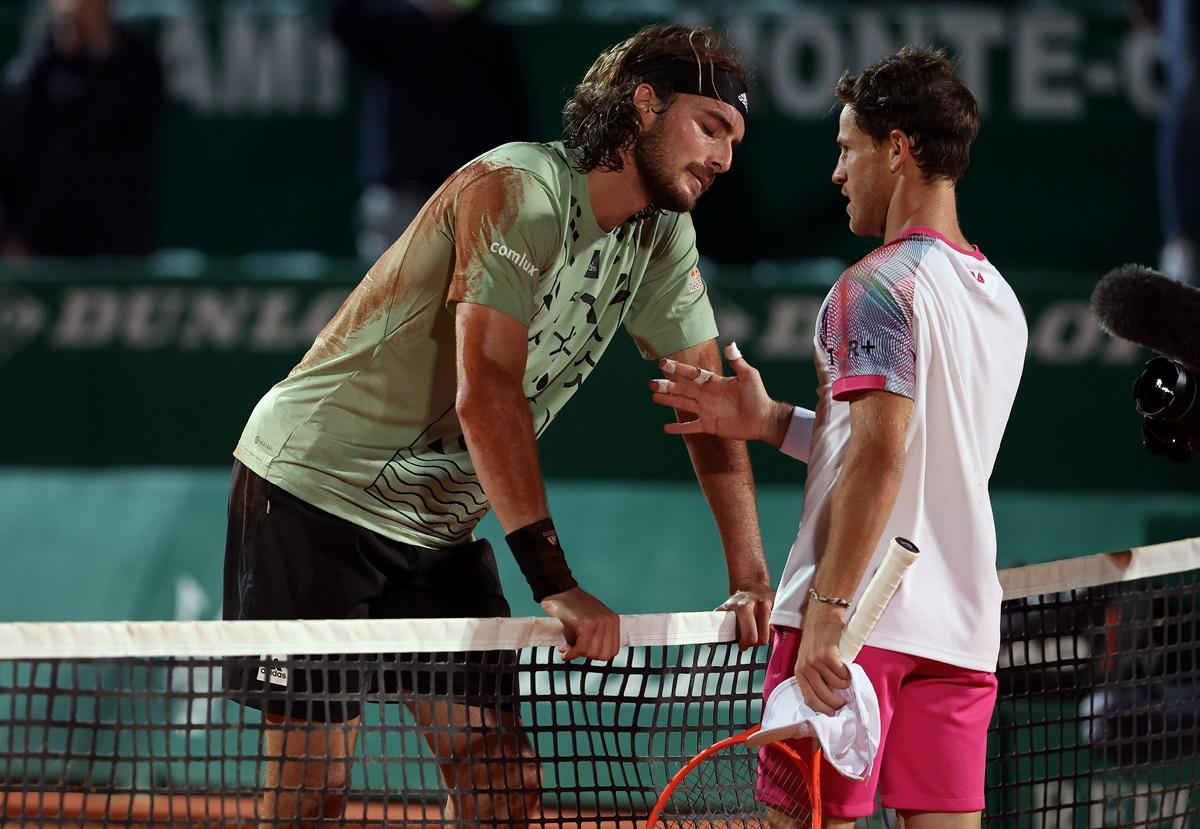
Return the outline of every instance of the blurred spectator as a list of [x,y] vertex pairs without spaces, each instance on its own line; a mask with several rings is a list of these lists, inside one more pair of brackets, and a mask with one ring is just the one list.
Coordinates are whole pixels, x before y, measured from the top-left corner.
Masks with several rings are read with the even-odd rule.
[[129,256],[146,254],[153,249],[153,198],[156,136],[163,100],[161,67],[155,52],[111,19],[109,0],[47,0],[51,25],[45,36],[9,62],[0,91],[0,252],[7,256]]
[[490,20],[483,2],[476,0],[334,0],[332,30],[349,54],[360,61],[366,70],[360,142],[360,173],[363,189],[359,207],[357,249],[362,260],[373,261],[397,239],[436,188],[465,161],[507,141],[527,140],[529,132],[527,95],[518,65],[518,55],[507,31]]
[[1166,72],[1166,93],[1158,138],[1157,169],[1160,207],[1164,237],[1160,268],[1168,276],[1191,283],[1196,277],[1195,215],[1200,179],[1200,160],[1195,155],[1193,143],[1200,132],[1200,88],[1197,84],[1196,57],[1197,38],[1200,34],[1200,15],[1193,0],[1161,0],[1159,11]]

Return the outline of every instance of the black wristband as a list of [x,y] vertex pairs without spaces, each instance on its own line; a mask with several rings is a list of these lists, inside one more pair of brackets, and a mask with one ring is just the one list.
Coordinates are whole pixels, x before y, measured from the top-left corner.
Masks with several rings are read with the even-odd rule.
[[520,528],[508,534],[506,540],[523,574],[530,586],[535,600],[539,602],[547,597],[578,586],[567,565],[563,551],[559,545],[557,532],[551,519],[546,518]]

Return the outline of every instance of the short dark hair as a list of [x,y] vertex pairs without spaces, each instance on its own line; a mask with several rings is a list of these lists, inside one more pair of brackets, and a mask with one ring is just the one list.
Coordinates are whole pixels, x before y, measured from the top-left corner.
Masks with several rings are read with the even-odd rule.
[[[639,134],[640,122],[631,95],[642,81],[640,71],[655,62],[672,59],[694,61],[698,64],[732,73],[743,85],[747,85],[746,72],[738,58],[712,28],[656,24],[645,27],[629,38],[603,52],[588,70],[563,109],[565,146],[582,149],[579,167],[584,173],[593,169],[620,170],[623,166],[622,151],[631,146]],[[667,83],[656,81],[652,84],[665,109],[673,100],[674,92]]]
[[980,123],[976,99],[964,82],[955,75],[953,64],[943,50],[906,46],[897,53],[883,59],[856,76],[846,72],[837,83],[834,93],[842,104],[852,107],[856,126],[879,144],[896,128],[911,138],[913,158],[928,179],[943,178],[958,183],[968,167],[970,145],[979,133]]

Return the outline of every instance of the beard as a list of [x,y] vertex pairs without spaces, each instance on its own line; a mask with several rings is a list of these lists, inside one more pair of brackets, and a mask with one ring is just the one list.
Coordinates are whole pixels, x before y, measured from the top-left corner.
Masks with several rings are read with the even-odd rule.
[[851,232],[856,235],[868,237],[879,237],[885,235],[888,216],[895,185],[889,178],[885,170],[869,167],[858,170],[855,175],[854,194],[851,202],[854,206],[854,213],[849,224]]
[[[649,195],[652,209],[683,213],[690,212],[694,207],[698,197],[694,197],[673,174],[670,151],[662,127],[663,122],[661,118],[654,126],[640,135],[633,148],[633,160]],[[696,173],[703,183],[711,181],[711,176],[704,171]],[[701,191],[701,196],[707,189],[709,184],[705,183]]]
[[850,212],[848,226],[851,232],[859,236],[870,237],[883,236],[886,223],[889,204],[887,194],[875,192],[871,187],[860,186],[855,196],[850,199],[847,209]]

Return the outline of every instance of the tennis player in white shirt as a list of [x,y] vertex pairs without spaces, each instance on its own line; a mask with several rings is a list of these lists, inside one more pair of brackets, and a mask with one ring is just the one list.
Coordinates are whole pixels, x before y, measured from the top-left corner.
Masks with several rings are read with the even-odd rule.
[[[976,100],[942,52],[908,47],[856,75],[845,74],[837,84],[839,157],[832,178],[847,198],[850,229],[857,235],[883,236],[884,244],[846,270],[828,295],[818,318],[814,340],[819,386],[815,412],[771,400],[756,370],[731,346],[726,350],[735,376],[725,377],[664,360],[665,379],[652,381],[655,402],[693,412],[697,419],[664,427],[673,434],[705,433],[770,443],[809,465],[800,528],[783,573],[773,615],[772,648],[764,696],[793,673],[812,708],[829,714],[841,705],[850,676],[838,650],[839,634],[892,536],[911,538],[922,551],[857,659],[872,681],[881,706],[882,740],[871,778],[859,783],[821,769],[822,800],[826,826],[845,827],[874,811],[877,792],[910,829],[975,827],[982,821],[987,731],[995,702],[1001,592],[995,570],[996,544],[988,483],[1020,379],[1027,341],[1027,326],[1015,294],[986,256],[964,236],[957,219],[956,184],[964,174],[979,122]],[[759,798],[781,804],[792,795],[771,786],[769,768],[760,777]]]

